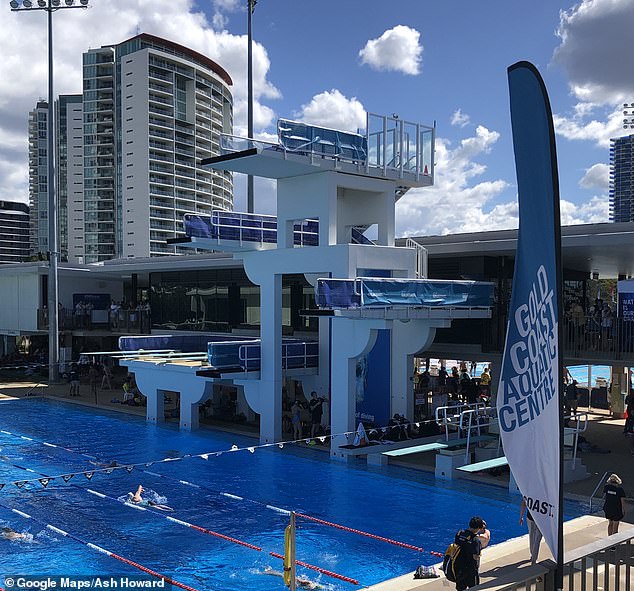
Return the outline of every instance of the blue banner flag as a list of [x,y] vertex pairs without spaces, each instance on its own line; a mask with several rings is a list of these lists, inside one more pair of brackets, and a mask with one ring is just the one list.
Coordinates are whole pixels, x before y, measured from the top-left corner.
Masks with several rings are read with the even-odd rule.
[[519,62],[508,69],[511,117],[519,199],[519,231],[508,326],[497,399],[498,418],[504,451],[516,482],[531,514],[556,560],[562,554],[560,545],[561,477],[561,424],[559,394],[561,382],[559,327],[561,298],[559,189],[552,114],[543,80],[534,66],[526,62]]

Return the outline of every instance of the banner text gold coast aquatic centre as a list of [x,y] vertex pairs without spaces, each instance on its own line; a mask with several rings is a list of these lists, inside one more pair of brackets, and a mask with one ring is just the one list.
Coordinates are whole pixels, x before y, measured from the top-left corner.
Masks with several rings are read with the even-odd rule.
[[558,373],[557,367],[558,327],[553,288],[549,285],[547,273],[543,265],[538,268],[536,278],[532,285],[526,302],[517,307],[513,319],[517,332],[509,331],[509,337],[515,336],[517,340],[507,344],[507,350],[515,373],[510,380],[500,382],[500,391],[497,396],[503,396],[503,403],[499,408],[499,422],[503,431],[510,432],[527,424],[539,416],[552,399],[557,400],[558,385],[555,380]]

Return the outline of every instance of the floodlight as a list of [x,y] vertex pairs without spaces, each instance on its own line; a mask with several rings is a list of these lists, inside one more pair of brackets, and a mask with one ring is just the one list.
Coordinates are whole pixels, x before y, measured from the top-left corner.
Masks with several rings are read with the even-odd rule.
[[74,2],[74,0],[65,0],[66,5],[68,6],[72,6]]
[[44,8],[48,5],[47,4],[46,0],[38,0],[38,5],[40,8]]
[[51,4],[55,7],[59,7],[60,3],[60,0],[51,0]]
[[17,9],[19,5],[20,4],[16,1],[18,0],[11,0],[10,5],[11,8],[13,9]]
[[31,0],[23,0],[23,2],[22,3],[25,8],[30,8],[32,7],[32,3]]
[[80,4],[85,7],[88,5],[88,1],[90,0],[80,0]]

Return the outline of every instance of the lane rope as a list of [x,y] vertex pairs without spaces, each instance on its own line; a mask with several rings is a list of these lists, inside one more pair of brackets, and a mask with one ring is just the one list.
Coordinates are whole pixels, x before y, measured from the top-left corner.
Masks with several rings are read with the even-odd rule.
[[[404,542],[399,541],[368,532],[332,522],[328,521],[302,513],[296,513],[296,516],[338,529],[411,550],[422,553],[428,552],[433,555],[443,557],[444,554],[432,551],[427,551],[423,548]],[[208,491],[233,500],[243,501],[253,503],[278,513],[285,515],[291,515],[291,510],[278,507],[266,503],[225,492],[222,492],[202,485],[183,480],[142,468],[137,468],[140,472],[187,486]],[[29,438],[30,441],[58,448],[68,452],[88,458],[93,461],[99,461],[97,457],[67,448]],[[25,437],[20,435],[12,434],[12,436],[24,439]],[[6,430],[1,432],[7,434]]]
[[95,551],[115,559],[131,566],[156,578],[187,591],[199,591],[190,586],[170,578],[144,566],[95,544],[88,542],[73,534],[62,529],[47,523],[24,512],[0,503],[0,507],[10,511],[26,519],[30,519],[36,522],[50,530],[64,537],[67,537]]
[[[109,495],[88,488],[84,488],[72,483],[68,483],[73,487],[79,490],[86,492],[103,499],[107,499],[132,509],[141,510],[174,523],[193,529],[205,534],[209,535],[258,551],[262,551],[261,547],[249,543],[220,533],[161,513],[149,507],[127,503]],[[1,460],[13,467],[37,474],[45,478],[51,478],[44,474],[28,468]]]
[[423,548],[374,534],[335,523],[300,513],[296,513],[296,517],[302,518],[308,520],[324,525],[345,531],[378,540],[383,542],[421,552],[426,552]]
[[[360,582],[357,580],[316,566],[299,560],[295,560],[296,564],[305,568],[313,570],[321,574],[344,581],[350,583],[354,585],[360,585]],[[284,556],[278,553],[274,552],[268,552],[273,557],[284,560]]]

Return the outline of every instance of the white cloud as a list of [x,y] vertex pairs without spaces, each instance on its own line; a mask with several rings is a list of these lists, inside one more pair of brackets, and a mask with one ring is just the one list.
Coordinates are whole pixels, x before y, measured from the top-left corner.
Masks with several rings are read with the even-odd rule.
[[[187,46],[211,58],[228,71],[233,80],[234,122],[236,133],[246,128],[246,37],[213,30],[202,12],[197,11],[192,0],[128,0],[124,3],[95,1],[90,9],[61,11],[55,15],[55,94],[81,92],[81,56],[88,48],[120,42],[141,32],[147,32]],[[37,100],[47,94],[46,51],[25,51],[25,48],[41,48],[46,34],[45,21],[36,14],[22,14],[0,10],[0,51],[4,58],[0,62],[0,136],[4,139],[0,145],[0,171],[20,169],[16,173],[0,175],[0,194],[7,198],[27,201],[26,169],[27,165],[26,141],[28,112],[34,107]],[[275,99],[281,94],[268,79],[270,63],[266,50],[261,44],[254,43],[253,51],[254,95],[254,124],[257,129],[268,127],[275,117],[272,109],[262,104],[262,99]],[[222,9],[230,10],[231,1],[222,0]]]
[[[556,133],[569,140],[593,141],[599,147],[608,148],[610,144],[610,139],[624,135],[622,124],[623,115],[620,107],[611,109],[602,109],[593,104],[587,103],[580,103],[575,106],[574,113],[570,115],[554,114],[553,119]],[[599,111],[598,117],[596,111]]]
[[588,168],[579,183],[580,186],[588,189],[597,188],[603,191],[607,192],[609,188],[609,178],[610,166],[604,163],[598,163]]
[[452,115],[450,122],[452,126],[464,127],[470,123],[470,117],[468,114],[462,113],[461,109],[457,109]]
[[447,140],[438,137],[436,144],[435,186],[428,188],[411,190],[397,203],[397,235],[425,235],[498,229],[512,227],[517,224],[517,205],[513,203],[498,205],[485,212],[486,205],[508,188],[508,183],[500,179],[488,181],[472,182],[486,171],[486,166],[476,161],[480,157],[490,152],[500,135],[480,125],[476,129],[475,135],[462,140],[459,146],[452,150]]
[[560,216],[562,225],[568,225],[598,223],[609,221],[609,201],[605,195],[593,196],[589,201],[579,204],[574,204],[563,199],[560,203]]
[[566,69],[568,74],[571,88],[576,97],[583,102],[605,103],[615,105],[634,96],[634,52],[629,50],[629,40],[632,35],[632,23],[634,23],[634,3],[630,0],[583,0],[566,11],[561,11],[558,32],[561,42],[554,55],[554,60]]
[[359,51],[362,63],[367,64],[374,69],[381,71],[395,71],[410,75],[418,75],[420,71],[421,59],[423,47],[420,43],[420,33],[415,29],[402,25],[398,25],[393,28],[387,30],[378,38],[368,40],[364,48]]
[[[455,149],[451,149],[448,140],[437,138],[436,151],[435,186],[428,188],[412,189],[397,203],[396,234],[402,236],[442,235],[446,234],[517,228],[519,224],[519,208],[516,200],[490,205],[493,200],[500,197],[511,186],[504,179],[481,181],[477,180],[486,172],[486,166],[478,161],[491,151],[499,138],[499,134],[480,125],[476,129],[475,135],[464,139]],[[608,200],[605,195],[593,196],[589,201],[577,205],[565,200],[561,201],[561,220],[564,225],[603,222],[608,221]],[[596,165],[587,172],[593,171],[589,176],[597,175],[601,165]]]
[[294,117],[311,124],[342,130],[356,132],[358,128],[366,128],[366,112],[363,106],[355,97],[347,98],[337,88],[330,91],[325,91],[313,97],[308,104],[302,105],[301,111],[294,113]]

